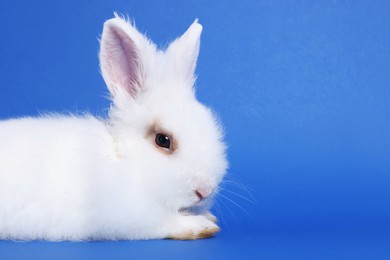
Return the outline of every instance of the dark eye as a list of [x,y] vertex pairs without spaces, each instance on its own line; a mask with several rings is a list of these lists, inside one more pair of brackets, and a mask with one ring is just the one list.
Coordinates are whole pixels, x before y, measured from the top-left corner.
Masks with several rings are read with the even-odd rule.
[[161,147],[164,148],[170,149],[171,145],[171,141],[169,137],[166,135],[159,133],[157,135],[156,133],[155,142],[156,144]]

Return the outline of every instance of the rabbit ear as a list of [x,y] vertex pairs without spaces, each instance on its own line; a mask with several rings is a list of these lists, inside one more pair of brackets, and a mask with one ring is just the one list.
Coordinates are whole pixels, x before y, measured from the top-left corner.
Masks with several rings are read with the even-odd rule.
[[139,89],[142,87],[142,70],[140,52],[140,47],[148,43],[141,33],[138,32],[131,24],[120,18],[116,14],[116,17],[105,22],[100,44],[100,52],[99,56],[101,69],[103,77],[111,93],[114,97],[121,91],[125,91],[134,97]]
[[187,76],[192,76],[194,73],[199,52],[200,42],[200,37],[202,30],[202,26],[198,22],[197,18],[182,36],[171,43],[166,52],[172,55],[178,70],[182,70],[183,73]]

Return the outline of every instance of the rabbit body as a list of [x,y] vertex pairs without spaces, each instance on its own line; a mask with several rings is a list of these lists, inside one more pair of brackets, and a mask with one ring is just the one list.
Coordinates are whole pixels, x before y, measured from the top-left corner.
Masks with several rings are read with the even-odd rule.
[[150,239],[166,238],[179,239],[194,239],[212,236],[220,230],[208,210],[227,167],[222,132],[211,111],[196,100],[193,89],[195,79],[193,75],[198,53],[201,26],[195,21],[183,36],[172,43],[165,52],[159,50],[132,25],[120,17],[116,17],[106,22],[101,41],[100,60],[103,76],[113,97],[108,119],[99,119],[89,115],[81,116],[60,116],[56,115],[37,118],[12,119],[0,122],[0,239],[33,240],[37,239],[78,241],[83,240]]
[[[99,232],[104,232],[104,226],[108,226],[112,223],[116,223],[117,230],[124,230],[119,219],[129,213],[126,209],[129,205],[122,202],[129,193],[133,191],[129,179],[127,189],[124,189],[123,175],[119,174],[121,167],[115,163],[115,153],[110,136],[104,123],[94,118],[58,118],[35,119],[29,118],[7,121],[0,123],[0,138],[2,146],[0,150],[1,165],[0,176],[0,236],[4,238],[36,239],[49,238],[53,240],[64,239],[86,239],[90,236],[99,236]],[[124,204],[119,208],[115,208],[113,202]]]

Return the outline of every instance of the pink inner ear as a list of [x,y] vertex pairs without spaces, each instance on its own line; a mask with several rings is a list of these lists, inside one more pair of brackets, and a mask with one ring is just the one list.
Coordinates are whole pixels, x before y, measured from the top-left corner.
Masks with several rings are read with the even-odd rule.
[[111,91],[117,91],[118,88],[123,88],[133,96],[136,94],[137,90],[140,86],[139,73],[138,55],[136,47],[133,41],[127,34],[117,27],[112,26],[108,28],[107,35],[103,35],[101,51],[101,62],[103,75],[108,81],[107,83],[111,89]]

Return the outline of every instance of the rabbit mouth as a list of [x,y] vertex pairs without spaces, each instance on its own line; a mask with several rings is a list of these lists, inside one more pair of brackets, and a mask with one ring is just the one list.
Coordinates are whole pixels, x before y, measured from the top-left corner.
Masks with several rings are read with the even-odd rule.
[[184,206],[180,208],[179,207],[179,212],[182,213],[187,213],[194,214],[194,212],[198,212],[200,208],[201,209],[205,207],[209,204],[210,200],[209,198],[198,198],[198,200],[194,202],[189,205]]
[[188,207],[184,207],[180,208],[178,212],[184,215],[195,215],[197,210],[196,211],[197,207],[195,206],[192,206]]
[[202,202],[200,203],[196,203],[193,205],[188,207],[184,207],[180,208],[178,212],[184,215],[198,215],[203,213],[208,210],[207,204]]
[[177,210],[181,213],[189,212],[193,212],[194,210],[195,209],[199,207],[200,207],[200,203],[198,202],[197,202],[193,203],[194,204],[188,206],[184,206],[178,209],[180,210]]

